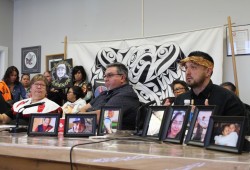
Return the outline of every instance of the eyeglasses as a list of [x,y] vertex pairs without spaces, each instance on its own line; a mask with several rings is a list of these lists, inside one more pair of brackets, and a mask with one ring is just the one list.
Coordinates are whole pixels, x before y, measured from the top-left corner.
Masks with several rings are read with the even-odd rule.
[[121,74],[107,74],[102,76],[104,77],[102,78],[110,78],[116,75],[123,75]]
[[186,88],[177,88],[172,91],[175,92],[176,92],[180,90],[184,90]]
[[36,88],[40,86],[41,88],[45,88],[47,86],[44,84],[34,83],[34,85]]

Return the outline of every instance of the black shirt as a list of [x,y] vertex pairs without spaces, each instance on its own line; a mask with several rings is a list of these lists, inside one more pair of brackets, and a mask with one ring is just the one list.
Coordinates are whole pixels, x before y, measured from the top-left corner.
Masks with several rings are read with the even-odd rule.
[[245,116],[245,109],[243,104],[239,98],[232,92],[219,86],[214,84],[210,81],[206,88],[198,95],[195,94],[192,89],[189,91],[185,93],[180,95],[175,99],[174,104],[177,105],[184,105],[184,100],[187,99],[193,99],[194,101],[194,105],[203,105],[205,104],[205,100],[208,99],[209,106],[210,105],[216,105],[216,110],[215,114],[217,115],[224,116]]
[[131,85],[126,84],[120,87],[107,91],[102,92],[99,96],[93,99],[90,103],[92,107],[92,110],[100,110],[102,106],[120,106],[123,115],[122,120],[122,130],[134,130],[135,128],[136,116],[137,110],[139,106],[139,100],[137,95],[133,89]]

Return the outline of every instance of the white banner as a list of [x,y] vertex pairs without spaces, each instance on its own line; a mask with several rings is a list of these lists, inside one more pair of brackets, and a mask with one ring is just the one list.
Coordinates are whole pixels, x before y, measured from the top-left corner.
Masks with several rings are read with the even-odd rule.
[[169,96],[173,96],[170,85],[174,79],[178,79],[185,80],[184,73],[177,66],[177,62],[187,56],[191,51],[202,51],[211,55],[215,62],[214,71],[212,79],[215,84],[221,83],[222,79],[223,45],[223,27],[215,28],[171,35],[149,38],[118,41],[93,42],[89,43],[71,42],[68,43],[68,58],[73,58],[73,66],[77,65],[81,65],[85,68],[89,80],[93,85],[94,79],[102,79],[104,73],[103,71],[107,64],[115,62],[120,62],[125,64],[129,70],[129,79],[140,99],[140,101],[145,102],[156,100],[158,105],[165,98]]

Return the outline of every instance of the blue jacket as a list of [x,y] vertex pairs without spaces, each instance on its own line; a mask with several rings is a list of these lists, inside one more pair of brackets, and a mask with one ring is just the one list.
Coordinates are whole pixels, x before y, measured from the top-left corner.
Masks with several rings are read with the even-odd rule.
[[22,97],[22,99],[26,99],[27,98],[26,95],[26,91],[21,83],[19,81],[19,83],[14,85],[14,88],[12,94],[12,99],[14,103],[18,101],[20,101],[21,98],[19,97]]

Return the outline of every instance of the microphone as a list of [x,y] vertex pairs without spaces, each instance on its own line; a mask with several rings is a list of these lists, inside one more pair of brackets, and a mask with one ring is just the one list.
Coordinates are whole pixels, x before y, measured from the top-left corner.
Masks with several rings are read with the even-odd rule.
[[37,103],[32,104],[28,105],[27,105],[23,107],[24,109],[36,106],[41,105],[42,105],[46,102],[39,102]]

